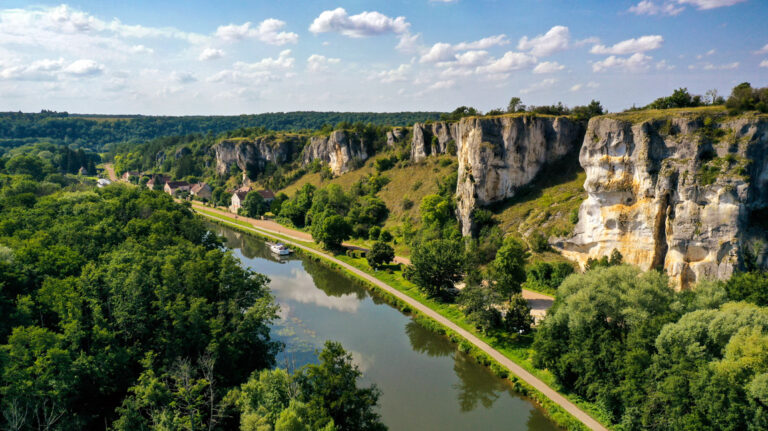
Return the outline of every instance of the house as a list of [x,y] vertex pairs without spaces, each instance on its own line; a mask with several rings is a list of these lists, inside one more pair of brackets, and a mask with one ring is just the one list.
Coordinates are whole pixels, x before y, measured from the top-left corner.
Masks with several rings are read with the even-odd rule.
[[229,210],[234,213],[238,212],[239,208],[241,208],[244,201],[247,195],[251,191],[251,187],[244,186],[234,192],[231,199],[231,204]]
[[257,193],[259,193],[262,197],[265,202],[268,203],[272,202],[275,198],[275,193],[269,190],[258,190]]
[[192,185],[190,189],[190,194],[204,200],[210,200],[212,197],[212,188],[206,183],[200,183]]
[[141,176],[141,173],[137,171],[126,171],[121,177],[123,181],[130,181],[132,177],[133,178],[137,178]]
[[97,186],[98,188],[102,188],[111,184],[111,181],[107,179],[102,178],[97,180]]
[[146,183],[147,187],[151,190],[155,190],[155,184],[159,184],[163,189],[165,185],[170,179],[170,177],[169,177],[156,174],[152,176],[152,178]]
[[167,181],[164,187],[164,191],[172,196],[179,192],[184,191],[190,192],[191,185],[184,181]]

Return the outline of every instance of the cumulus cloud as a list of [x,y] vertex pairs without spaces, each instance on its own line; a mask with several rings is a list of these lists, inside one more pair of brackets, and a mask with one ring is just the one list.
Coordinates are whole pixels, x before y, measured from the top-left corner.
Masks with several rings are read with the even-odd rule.
[[545,61],[540,63],[533,69],[533,73],[538,74],[542,74],[553,73],[564,69],[564,66],[556,62]]
[[732,63],[716,65],[711,63],[704,63],[702,67],[705,70],[733,70],[738,68],[740,63],[738,62],[734,62]]
[[145,54],[150,55],[154,53],[154,50],[143,45],[135,45],[130,48],[130,52],[138,54]]
[[202,61],[212,60],[220,58],[224,56],[224,51],[217,49],[208,47],[203,50],[198,57],[199,60]]
[[768,44],[767,44],[760,49],[754,52],[756,54],[761,54],[768,53]]
[[38,60],[26,65],[14,64],[0,69],[0,79],[7,80],[30,81],[47,81],[56,79],[54,72],[60,71],[65,61],[61,58],[57,60],[47,59]]
[[375,11],[370,12],[366,11],[356,15],[349,15],[344,8],[340,7],[336,9],[323,11],[313,22],[309,27],[309,31],[315,34],[334,32],[350,37],[357,38],[387,34],[402,34],[407,32],[410,25],[403,16],[392,18]]
[[237,61],[231,69],[223,70],[211,76],[206,80],[209,82],[222,82],[251,84],[277,80],[283,77],[293,76],[289,72],[294,66],[295,60],[291,55],[291,50],[284,50],[275,58],[267,57],[257,62],[251,63]]
[[703,54],[700,54],[696,56],[697,59],[701,59],[708,56],[714,55],[716,53],[716,49],[712,49],[707,52]]
[[562,26],[554,26],[546,33],[535,37],[531,39],[525,36],[521,38],[517,46],[518,50],[528,50],[532,55],[539,56],[547,56],[559,51],[563,51],[569,47],[570,39],[570,33],[568,27]]
[[768,59],[764,60],[759,64],[759,67],[764,68],[768,68]]
[[75,61],[63,69],[63,72],[71,75],[78,76],[93,76],[101,74],[104,70],[104,66],[100,64],[93,60],[87,59],[83,59]]
[[593,63],[592,68],[594,72],[602,72],[611,69],[623,70],[629,72],[640,72],[648,69],[649,63],[652,59],[651,57],[640,53],[636,53],[629,57],[618,57],[613,55],[603,60]]
[[420,59],[420,63],[429,63],[446,62],[454,60],[456,57],[455,50],[451,44],[445,43],[435,43]]
[[658,4],[650,0],[644,0],[629,8],[629,12],[639,15],[662,15],[675,16],[682,12],[686,8],[677,6],[673,3],[669,2],[662,4]]
[[590,52],[594,54],[600,54],[623,55],[634,53],[639,53],[657,49],[661,47],[663,42],[663,37],[659,35],[648,35],[638,38],[634,38],[622,41],[610,47],[600,44],[593,46]]
[[477,73],[505,74],[509,72],[526,68],[533,66],[537,61],[536,57],[529,54],[517,52],[508,51],[500,58],[493,60],[486,65],[477,68]]
[[373,75],[372,75],[371,79],[379,80],[380,82],[385,83],[402,82],[407,80],[407,73],[411,70],[411,66],[407,64],[401,64],[398,68],[394,69],[381,71]]
[[555,84],[557,83],[557,80],[553,78],[549,78],[533,84],[525,88],[520,90],[520,94],[528,94],[544,90],[549,89]]
[[723,7],[732,6],[747,1],[745,0],[677,0],[678,3],[683,4],[687,4],[695,7],[700,10],[706,10],[718,8]]
[[428,90],[438,90],[447,89],[451,88],[455,86],[455,81],[451,80],[445,80],[443,81],[438,81],[434,83],[428,87]]
[[231,24],[224,26],[219,26],[215,32],[215,36],[223,40],[230,41],[238,41],[251,38],[256,39],[267,44],[281,46],[290,43],[297,43],[298,37],[297,33],[282,31],[286,24],[284,21],[279,20],[272,18],[262,21],[258,26],[253,27],[251,22],[247,22],[241,25]]
[[655,64],[655,68],[658,70],[672,70],[676,68],[676,66],[668,64],[669,63],[665,60],[661,60]]
[[457,50],[480,50],[487,49],[494,46],[501,46],[506,45],[510,43],[506,35],[504,34],[500,34],[481,39],[476,41],[470,42],[464,42],[456,44],[454,47]]
[[329,69],[329,65],[341,63],[339,58],[328,58],[322,55],[314,54],[308,58],[307,63],[307,69],[311,72],[316,73],[326,71]]

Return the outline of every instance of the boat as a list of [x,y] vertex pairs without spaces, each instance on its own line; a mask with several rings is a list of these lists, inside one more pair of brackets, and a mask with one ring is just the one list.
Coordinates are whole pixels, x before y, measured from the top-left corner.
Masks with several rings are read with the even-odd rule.
[[292,251],[285,246],[284,244],[280,243],[270,243],[269,246],[271,251],[276,254],[279,255],[289,255]]

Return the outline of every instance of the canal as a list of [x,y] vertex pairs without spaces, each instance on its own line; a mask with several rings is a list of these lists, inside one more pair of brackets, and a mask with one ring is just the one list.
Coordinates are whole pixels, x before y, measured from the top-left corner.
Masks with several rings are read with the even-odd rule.
[[280,318],[273,326],[273,336],[285,344],[285,350],[278,356],[278,365],[292,369],[316,360],[315,350],[321,348],[325,340],[338,340],[351,355],[363,373],[363,384],[375,383],[382,392],[380,403],[383,421],[393,430],[522,430],[539,431],[559,429],[528,399],[515,392],[508,381],[499,378],[469,356],[461,352],[445,337],[426,330],[400,311],[388,305],[362,286],[337,272],[309,259],[296,257],[280,258],[272,254],[262,240],[225,227],[210,224],[210,229],[227,239],[226,243],[245,266],[270,278],[270,287],[281,308]]

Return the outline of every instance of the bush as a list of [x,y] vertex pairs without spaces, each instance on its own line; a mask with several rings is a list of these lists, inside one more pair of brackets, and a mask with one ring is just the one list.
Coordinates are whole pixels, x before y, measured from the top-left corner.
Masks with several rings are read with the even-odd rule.
[[534,252],[540,253],[545,252],[551,250],[549,245],[548,240],[541,232],[537,231],[529,236],[529,241],[531,248]]
[[381,232],[381,227],[377,226],[372,226],[369,230],[369,239],[374,241],[378,240]]
[[395,255],[392,246],[378,240],[367,254],[366,258],[370,266],[374,269],[378,269],[384,265],[393,261]]
[[413,201],[407,198],[403,198],[401,205],[403,210],[409,210],[413,207],[414,203]]
[[383,229],[380,234],[379,236],[379,240],[383,242],[391,242],[393,238],[391,233],[387,230]]

